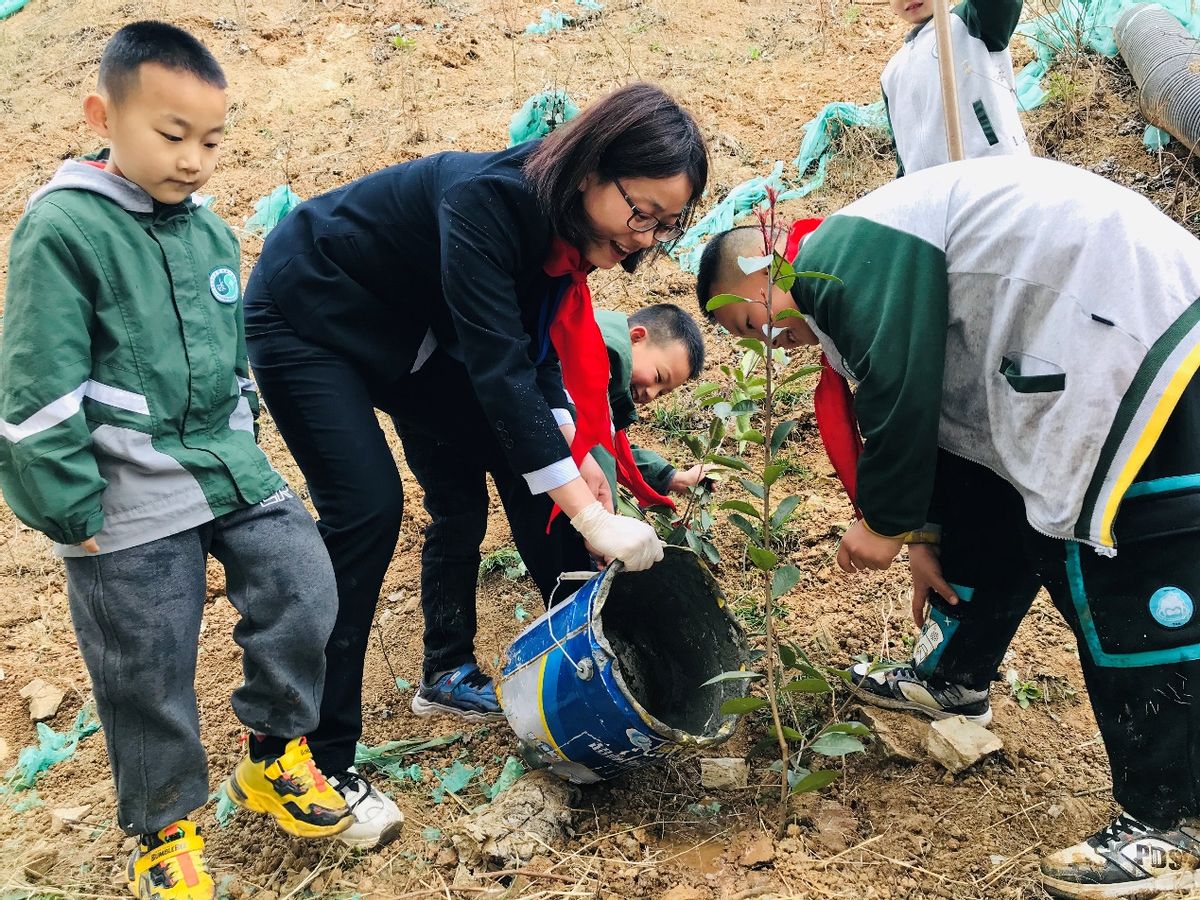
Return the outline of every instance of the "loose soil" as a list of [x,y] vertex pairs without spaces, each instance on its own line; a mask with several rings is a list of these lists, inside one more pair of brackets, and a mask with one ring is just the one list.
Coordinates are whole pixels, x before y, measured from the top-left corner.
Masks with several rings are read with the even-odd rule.
[[[5,246],[26,199],[65,159],[100,146],[81,123],[80,100],[93,84],[102,44],[117,27],[138,18],[166,18],[191,30],[215,51],[230,77],[230,129],[221,164],[208,187],[218,213],[238,226],[264,194],[285,181],[306,198],[384,166],[448,148],[488,150],[505,146],[509,116],[532,92],[563,86],[580,104],[634,78],[658,81],[692,108],[713,147],[712,198],[796,152],[803,124],[828,100],[874,100],[879,72],[905,32],[884,5],[825,0],[788,6],[757,0],[613,0],[584,26],[542,38],[520,33],[541,11],[539,0],[209,0],[148,2],[32,0],[27,9],[0,25],[0,230]],[[422,782],[381,780],[408,816],[403,837],[382,851],[353,855],[337,844],[293,841],[242,812],[221,828],[211,804],[198,814],[216,876],[229,897],[627,897],[1029,898],[1043,896],[1036,882],[1037,856],[1089,835],[1114,815],[1106,757],[1086,700],[1073,639],[1048,602],[1039,599],[1018,633],[1005,667],[1040,685],[1046,698],[1021,708],[1003,683],[994,686],[995,730],[1004,752],[956,777],[925,759],[906,764],[873,751],[847,759],[843,777],[821,795],[802,798],[785,839],[774,841],[775,793],[768,757],[754,757],[750,789],[709,795],[700,787],[698,759],[688,758],[584,790],[575,832],[562,847],[547,847],[520,875],[501,880],[457,872],[454,852],[429,829],[445,830],[485,799],[476,785],[436,803],[433,771],[460,759],[494,782],[515,741],[505,726],[467,729],[461,742],[417,756]],[[833,554],[851,515],[817,443],[809,391],[798,391],[789,414],[801,421],[783,451],[792,464],[780,483],[803,500],[786,551],[804,576],[784,601],[778,628],[815,658],[840,665],[857,653],[905,656],[913,636],[904,568],[848,579],[837,570]],[[114,825],[114,802],[102,738],[96,734],[38,781],[39,805],[21,813],[0,799],[0,894],[119,898],[128,841]],[[0,771],[37,738],[18,690],[35,676],[68,689],[53,727],[66,728],[91,694],[70,625],[62,571],[45,538],[25,528],[0,509]],[[1196,169],[1186,157],[1145,153],[1131,85],[1122,65],[1083,56],[1062,65],[1054,102],[1027,119],[1038,149],[1134,186],[1193,229]],[[366,744],[463,731],[455,721],[414,717],[407,707],[420,670],[419,552],[425,517],[418,484],[405,474],[409,516],[384,586],[365,676]],[[196,691],[214,788],[241,753],[241,729],[227,700],[241,677],[222,571],[212,566]],[[825,214],[893,177],[888,140],[851,131],[823,190],[786,213]],[[478,657],[493,672],[523,613],[541,610],[531,582],[492,574],[480,584]],[[666,299],[694,309],[691,278],[661,259],[633,277],[600,272],[592,281],[597,304],[626,311]],[[635,428],[635,439],[680,461],[688,457],[678,431],[707,425],[686,387]],[[762,630],[734,529],[719,525],[719,579],[750,631]],[[276,466],[300,490],[304,481],[267,418],[262,443]],[[710,379],[739,352],[706,325]],[[745,755],[762,727],[752,720],[716,755]],[[504,519],[495,505],[484,553],[512,544]],[[90,804],[85,823],[54,826],[50,809]],[[243,276],[262,245],[248,236],[243,242]],[[829,715],[829,709],[800,708],[801,716]]]

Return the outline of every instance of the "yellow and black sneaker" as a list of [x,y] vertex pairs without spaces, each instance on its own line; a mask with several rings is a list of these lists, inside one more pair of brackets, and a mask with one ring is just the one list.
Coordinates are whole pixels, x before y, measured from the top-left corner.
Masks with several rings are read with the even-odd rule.
[[127,866],[127,884],[134,896],[148,900],[213,900],[215,893],[214,881],[208,871],[203,855],[204,842],[196,825],[188,820],[181,820],[165,827],[155,834],[142,836],[130,857]]
[[284,832],[303,838],[320,838],[334,836],[350,827],[355,821],[341,794],[328,782],[316,765],[304,737],[289,741],[283,754],[273,759],[255,761],[248,755],[241,760],[225,784],[226,793],[239,807],[271,815]]

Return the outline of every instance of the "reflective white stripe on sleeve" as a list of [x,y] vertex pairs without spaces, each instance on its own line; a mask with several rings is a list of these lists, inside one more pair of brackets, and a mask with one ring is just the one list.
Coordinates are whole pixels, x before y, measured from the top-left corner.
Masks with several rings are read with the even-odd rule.
[[0,436],[16,443],[38,434],[66,421],[79,411],[84,396],[106,405],[143,415],[150,415],[145,395],[90,380],[85,382],[71,392],[60,397],[48,404],[20,423],[15,424],[0,420]]
[[552,408],[551,411],[554,417],[556,424],[560,426],[575,423],[568,409],[562,408]]
[[145,415],[149,415],[148,405],[144,395],[89,380],[85,385],[86,396],[101,403],[128,411]]
[[568,457],[533,472],[527,473],[523,476],[526,480],[531,493],[536,495],[561,486],[580,476],[579,470],[572,458]]
[[71,418],[79,410],[87,385],[86,381],[73,391],[58,398],[45,406],[20,423],[15,424],[0,420],[0,435],[12,442],[16,443],[49,429]]

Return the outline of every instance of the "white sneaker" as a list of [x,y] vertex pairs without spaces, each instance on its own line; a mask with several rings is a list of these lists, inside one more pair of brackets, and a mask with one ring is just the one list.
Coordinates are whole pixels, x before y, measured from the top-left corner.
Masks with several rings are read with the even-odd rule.
[[351,767],[348,771],[326,775],[327,779],[343,797],[355,820],[354,824],[337,835],[342,842],[356,849],[372,849],[385,845],[399,836],[404,818],[403,814],[392,800],[370,784],[355,768]]

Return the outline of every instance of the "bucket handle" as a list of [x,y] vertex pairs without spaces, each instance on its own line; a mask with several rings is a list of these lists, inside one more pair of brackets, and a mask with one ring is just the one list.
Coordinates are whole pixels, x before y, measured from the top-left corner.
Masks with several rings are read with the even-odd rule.
[[[562,641],[553,633],[553,611],[556,594],[564,582],[589,581],[599,573],[583,571],[562,572],[558,577],[549,597],[547,603],[550,613],[547,618],[547,631],[553,643],[563,654],[566,659],[571,663],[579,677],[587,681],[591,676],[591,659],[578,662],[570,655]],[[589,599],[589,620],[591,616],[591,603]],[[619,562],[613,564],[620,566]]]

